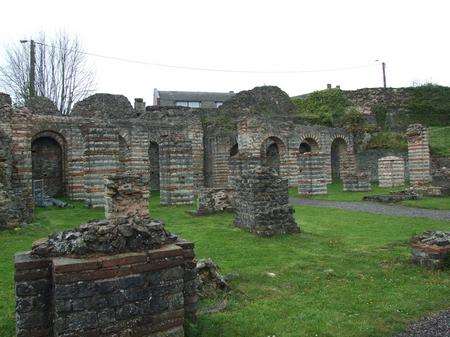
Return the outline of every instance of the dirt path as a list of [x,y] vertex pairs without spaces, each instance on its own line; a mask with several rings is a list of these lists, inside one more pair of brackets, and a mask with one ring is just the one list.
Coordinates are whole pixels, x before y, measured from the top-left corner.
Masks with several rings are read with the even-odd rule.
[[335,208],[353,211],[359,211],[394,216],[422,217],[440,220],[445,220],[450,221],[450,211],[425,209],[394,205],[388,205],[372,202],[348,202],[332,201],[318,200],[304,199],[290,198],[290,203],[293,205],[303,205],[320,207]]

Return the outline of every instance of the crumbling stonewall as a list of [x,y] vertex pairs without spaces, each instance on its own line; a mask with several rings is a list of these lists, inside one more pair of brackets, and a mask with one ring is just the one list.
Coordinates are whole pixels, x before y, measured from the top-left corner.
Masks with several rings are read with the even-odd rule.
[[234,190],[230,188],[204,188],[199,192],[198,207],[196,215],[203,215],[226,211],[231,211],[235,208],[233,206],[234,194]]
[[31,252],[16,254],[15,259],[16,319],[17,335],[25,337],[54,336],[68,337],[77,336],[184,336],[183,326],[186,319],[195,319],[197,296],[197,284],[193,245],[166,232],[162,222],[150,219],[147,209],[148,184],[136,176],[124,175],[110,178],[106,184],[107,208],[107,219],[84,224],[73,230],[55,234],[48,239],[35,244]]
[[406,131],[408,146],[408,157],[409,173],[410,183],[413,185],[419,185],[429,183],[431,182],[430,163],[430,156],[428,134],[427,129],[420,124],[411,124]]
[[294,210],[289,204],[288,187],[288,183],[287,179],[282,179],[279,175],[275,175],[265,169],[245,171],[241,176],[236,179],[236,197],[235,202],[236,208],[235,225],[245,229],[259,236],[269,237],[274,235],[295,233],[299,232],[299,228],[295,221],[293,216]]
[[428,231],[416,236],[411,239],[412,257],[412,262],[419,265],[432,269],[442,269],[450,266],[450,232],[434,231]]

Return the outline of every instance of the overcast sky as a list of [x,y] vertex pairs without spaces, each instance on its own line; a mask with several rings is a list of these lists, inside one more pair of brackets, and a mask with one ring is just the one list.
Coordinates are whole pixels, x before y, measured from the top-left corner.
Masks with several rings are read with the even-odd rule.
[[302,1],[247,1],[243,0],[175,1],[171,0],[157,1],[41,0],[37,1],[5,0],[1,4],[0,47],[23,38],[37,37],[40,30],[50,34],[62,30],[78,36],[87,52],[154,63],[195,67],[267,72],[304,71],[366,66],[358,69],[324,72],[310,72],[287,74],[207,72],[164,68],[88,57],[96,71],[96,91],[127,95],[130,100],[142,96],[150,106],[153,96],[153,88],[164,90],[211,91],[239,91],[261,85],[278,85],[291,96],[325,88],[328,82],[346,89],[382,86],[381,64],[374,61],[383,59],[387,64],[387,86],[407,86],[415,82],[432,82],[450,86],[450,0],[396,1],[391,0],[327,1],[316,0]]

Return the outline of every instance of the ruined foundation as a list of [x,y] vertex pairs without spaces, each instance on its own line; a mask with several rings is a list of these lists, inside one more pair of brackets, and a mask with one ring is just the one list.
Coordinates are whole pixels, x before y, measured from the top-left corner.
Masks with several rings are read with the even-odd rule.
[[408,145],[408,159],[409,177],[411,185],[417,185],[426,184],[431,182],[430,163],[430,156],[428,134],[426,127],[425,127],[420,124],[413,124],[408,127],[406,134]]
[[47,239],[36,242],[31,252],[16,254],[15,261],[16,316],[17,335],[22,337],[59,336],[63,337],[88,336],[164,336],[179,337],[184,336],[183,326],[186,320],[195,320],[197,296],[197,284],[193,244],[182,240],[167,232],[161,222],[149,218],[147,207],[148,184],[135,176],[125,175],[109,179],[106,184],[107,196],[106,220],[94,221],[80,226],[74,230],[54,234]]
[[229,188],[228,189],[222,188],[203,188],[199,194],[198,204],[198,208],[195,215],[203,215],[216,213],[226,211],[233,211],[234,190]]
[[325,168],[325,159],[323,155],[317,152],[308,152],[301,155],[299,159],[300,169],[299,176],[298,189],[298,193],[304,195],[312,195],[327,194],[327,182]]
[[432,269],[442,269],[450,267],[450,232],[434,231],[428,231],[416,236],[411,239],[412,258],[412,262],[419,265]]
[[297,233],[299,232],[299,228],[295,221],[293,216],[294,210],[289,204],[288,187],[288,180],[273,174],[269,171],[263,169],[246,172],[236,179],[236,209],[235,224],[236,226],[247,230],[259,236],[268,237],[275,235]]
[[392,156],[389,156],[378,159],[378,178],[380,187],[391,187],[400,186],[404,185],[405,175],[405,167],[403,158]]

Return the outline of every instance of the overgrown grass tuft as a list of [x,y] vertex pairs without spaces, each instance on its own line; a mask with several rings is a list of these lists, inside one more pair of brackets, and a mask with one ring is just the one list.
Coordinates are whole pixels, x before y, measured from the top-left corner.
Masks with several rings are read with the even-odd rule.
[[[432,272],[413,265],[409,262],[408,239],[413,235],[428,229],[450,229],[450,223],[418,218],[391,217],[357,212],[309,207],[295,207],[295,216],[302,229],[302,234],[268,239],[258,238],[232,225],[233,214],[225,214],[197,217],[188,214],[189,206],[171,207],[160,207],[157,197],[150,201],[151,216],[165,220],[167,228],[196,243],[196,253],[199,258],[209,257],[219,264],[224,274],[233,273],[239,275],[232,283],[233,291],[228,297],[228,306],[224,312],[201,316],[196,327],[190,331],[190,337],[199,336],[217,337],[256,336],[310,337],[315,336],[349,337],[390,336],[403,328],[408,320],[417,318],[429,312],[447,308],[450,295],[450,272]],[[0,296],[0,336],[5,337],[14,336],[13,254],[30,248],[32,241],[54,231],[72,227],[89,219],[103,217],[102,211],[86,209],[78,203],[74,209],[54,209],[38,210],[34,224],[20,230],[0,232]],[[272,278],[267,272],[275,274]]]

